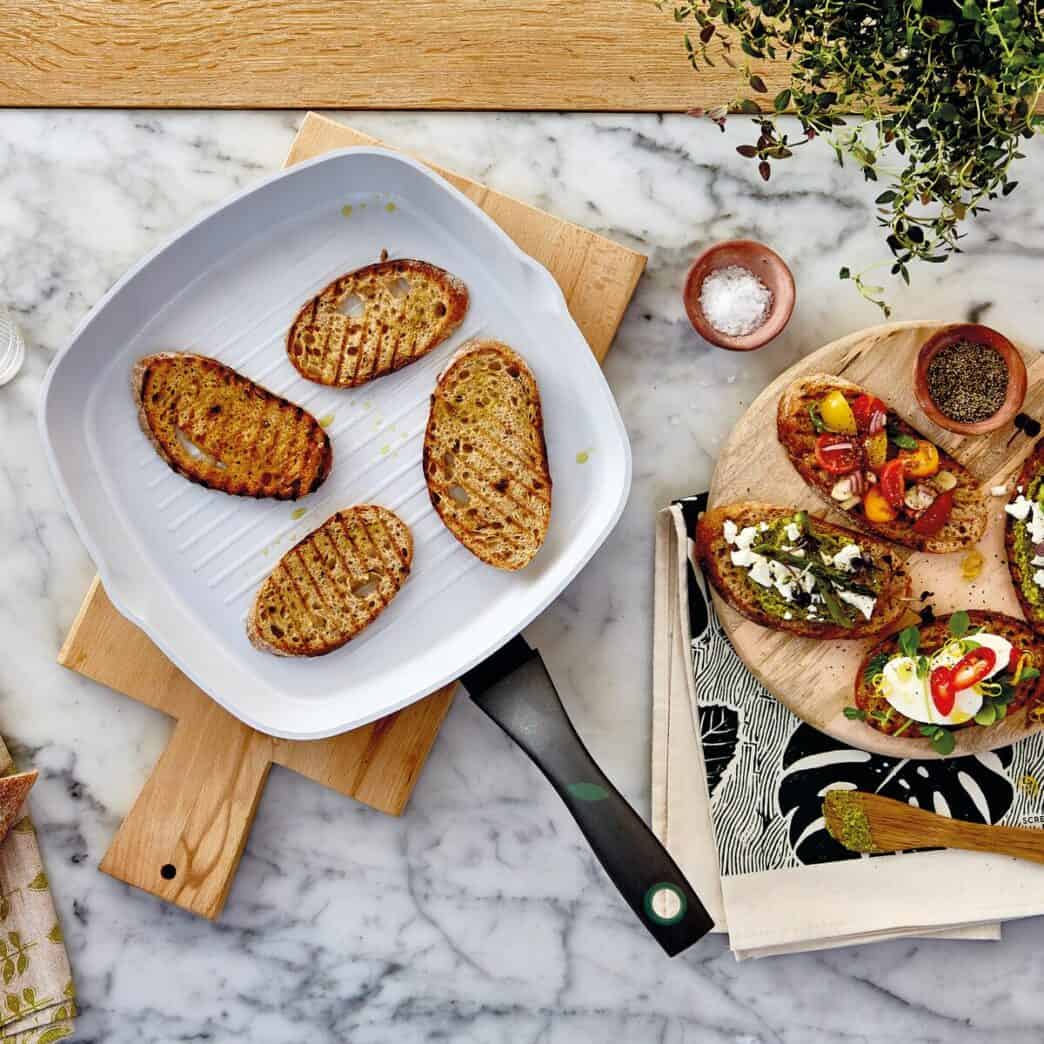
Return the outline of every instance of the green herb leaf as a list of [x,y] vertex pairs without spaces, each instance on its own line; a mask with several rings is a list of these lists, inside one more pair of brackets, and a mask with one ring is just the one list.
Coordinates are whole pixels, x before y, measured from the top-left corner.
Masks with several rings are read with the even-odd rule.
[[967,634],[970,624],[969,614],[963,610],[959,610],[951,615],[949,622],[949,632],[956,638],[960,638]]
[[809,406],[808,410],[812,425],[816,433],[822,433],[827,430],[825,423],[822,419],[817,403],[813,403]]
[[846,706],[843,711],[845,717],[850,720],[865,720],[867,716],[865,711],[863,709],[852,706]]
[[944,756],[952,753],[955,747],[955,738],[953,732],[942,727],[937,727],[931,737],[931,746],[939,754]]
[[914,627],[909,627],[900,632],[898,639],[898,646],[903,655],[909,657],[914,657],[917,653],[920,643],[920,636],[918,628]]
[[916,439],[890,426],[888,429],[888,437],[890,441],[900,449],[913,450],[917,449],[918,443]]
[[874,677],[883,672],[883,670],[890,658],[888,654],[884,652],[880,652],[869,659],[863,673],[863,677],[866,682],[870,683]]
[[1020,679],[1020,683],[1029,680],[1033,680],[1038,678],[1041,676],[1041,672],[1038,668],[1031,666],[1027,666],[1022,669]]
[[990,703],[985,703],[975,715],[974,719],[977,724],[984,726],[991,726],[996,720],[997,716],[995,706]]

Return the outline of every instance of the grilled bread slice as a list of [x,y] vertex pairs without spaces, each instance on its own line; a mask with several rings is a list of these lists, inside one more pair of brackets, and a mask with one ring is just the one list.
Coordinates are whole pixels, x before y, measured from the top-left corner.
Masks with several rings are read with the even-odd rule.
[[[860,665],[854,684],[855,706],[865,714],[865,725],[889,735],[898,733],[905,738],[924,741],[926,747],[931,740],[920,731],[919,724],[897,711],[875,687],[876,664],[899,653],[899,635],[892,635],[870,648]],[[992,611],[967,611],[969,627],[983,629],[1006,640],[1026,656],[1026,663],[1040,670],[1044,664],[1044,642],[1022,621],[1001,613]],[[1029,711],[1041,706],[1044,693],[1041,677],[1031,677],[1014,686],[1014,695],[1007,705],[1004,720],[1024,711]],[[937,618],[919,628],[918,654],[929,656],[941,649],[951,638],[950,627],[951,614]],[[984,729],[992,726],[978,724],[972,719],[962,724],[946,726],[951,729]]]
[[[1034,543],[1028,531],[1029,519],[1018,520],[1006,512],[1005,517],[1005,544],[1008,567],[1019,603],[1028,623],[1039,633],[1044,635],[1044,588],[1037,584],[1034,577],[1041,567],[1033,565],[1033,560],[1044,555],[1044,543]],[[1020,494],[1032,502],[1037,501],[1044,483],[1044,439],[1040,439],[1025,461],[1016,482],[1014,499]]]
[[540,395],[533,374],[522,358],[507,345],[491,340],[476,340],[464,344],[438,379],[432,398],[423,451],[423,466],[431,501],[446,526],[465,547],[487,564],[506,570],[519,570],[532,560],[545,540],[551,512],[551,480],[544,437]]
[[[940,470],[949,472],[957,480],[952,492],[954,504],[949,517],[941,529],[929,535],[916,532],[913,521],[901,515],[891,522],[876,522],[867,520],[860,502],[846,513],[860,526],[896,543],[927,552],[943,554],[973,546],[984,533],[987,520],[986,502],[978,482],[966,468],[938,446]],[[840,504],[830,496],[837,477],[823,468],[817,460],[815,450],[818,435],[809,409],[818,404],[829,391],[838,390],[851,402],[868,392],[858,385],[831,374],[813,374],[795,380],[785,391],[779,401],[777,415],[778,438],[796,469],[810,486],[832,507],[842,511]],[[889,407],[887,414],[887,426],[895,433],[930,442]]]
[[[696,555],[706,576],[720,595],[741,614],[763,626],[811,638],[852,639],[878,635],[896,626],[907,609],[910,583],[905,564],[895,549],[883,541],[809,515],[807,526],[812,538],[857,545],[860,550],[860,564],[852,572],[852,581],[873,586],[876,591],[876,601],[869,619],[843,605],[842,611],[852,620],[850,628],[836,623],[824,608],[819,619],[807,619],[799,608],[779,601],[778,612],[769,611],[760,597],[764,590],[759,590],[747,568],[732,563],[732,548],[723,535],[726,521],[731,521],[740,530],[765,523],[771,527],[796,515],[798,509],[753,502],[742,502],[713,508],[699,518],[695,534]],[[803,557],[822,567],[822,559],[816,560],[817,545],[804,541],[809,547],[799,547]],[[782,611],[791,612],[792,619],[785,619]]]
[[317,490],[332,468],[332,448],[328,436],[313,416],[298,406],[270,392],[215,359],[188,353],[161,353],[142,358],[132,372],[140,426],[165,462],[185,478],[208,488],[240,496],[293,500]]
[[25,801],[38,776],[37,769],[26,772],[0,777],[0,843],[4,840],[16,822],[22,818],[22,812]]
[[413,551],[411,532],[394,512],[375,505],[363,505],[340,511],[286,553],[259,589],[247,622],[247,636],[257,648],[282,656],[321,656],[341,647],[375,620],[399,591],[409,575]]
[[440,268],[423,261],[402,259],[394,261],[382,261],[340,276],[301,308],[288,333],[287,349],[291,362],[306,379],[330,386],[355,387],[399,369],[422,357],[451,335],[463,319],[469,304],[468,290],[461,280]]

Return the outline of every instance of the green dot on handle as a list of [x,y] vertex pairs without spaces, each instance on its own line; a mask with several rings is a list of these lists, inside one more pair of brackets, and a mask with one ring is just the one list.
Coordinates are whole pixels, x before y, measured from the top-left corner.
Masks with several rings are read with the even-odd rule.
[[568,784],[567,788],[570,795],[579,800],[589,802],[603,801],[609,797],[609,792],[599,784],[590,782],[581,781]]

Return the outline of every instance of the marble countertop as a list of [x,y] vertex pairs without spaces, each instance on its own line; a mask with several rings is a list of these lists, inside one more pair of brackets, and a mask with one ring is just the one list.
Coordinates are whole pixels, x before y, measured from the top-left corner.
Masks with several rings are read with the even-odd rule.
[[[1042,1039],[1040,921],[1010,925],[1002,943],[902,942],[739,964],[718,937],[669,962],[623,906],[544,779],[466,699],[457,699],[404,817],[394,820],[275,768],[224,915],[212,925],[105,877],[95,867],[169,735],[168,719],[60,669],[53,661],[94,571],[48,475],[33,415],[45,367],[89,308],[135,259],[208,206],[280,166],[301,114],[0,111],[0,298],[13,307],[31,347],[24,371],[0,396],[0,726],[19,760],[42,771],[31,801],[70,950],[82,1011],[77,1040],[119,1044],[208,1040],[266,1044],[437,1040],[556,1044],[581,1041],[744,1042],[1033,1041]],[[545,657],[575,723],[606,771],[646,815],[649,798],[652,526],[655,510],[673,496],[704,488],[723,437],[758,389],[801,354],[881,316],[835,275],[842,264],[859,267],[882,256],[869,185],[832,163],[827,148],[805,149],[764,184],[734,150],[750,133],[738,122],[726,133],[686,117],[426,114],[344,114],[346,122],[647,253],[650,262],[605,368],[633,441],[635,482],[624,519],[585,571],[527,633]],[[1028,145],[1018,191],[980,221],[958,260],[916,270],[913,289],[891,288],[896,318],[980,317],[1031,344],[1043,344],[1039,317],[1044,300],[1044,141]],[[794,318],[781,340],[753,357],[720,352],[699,341],[685,319],[678,292],[689,260],[709,241],[745,234],[774,244],[793,266],[799,293]]]

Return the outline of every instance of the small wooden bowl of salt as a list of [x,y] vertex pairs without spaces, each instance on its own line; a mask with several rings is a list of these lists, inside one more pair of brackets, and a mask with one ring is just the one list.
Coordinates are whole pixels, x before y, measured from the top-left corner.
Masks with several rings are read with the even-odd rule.
[[684,290],[684,301],[687,314],[695,330],[707,341],[719,347],[734,351],[748,351],[761,348],[779,335],[789,321],[795,301],[795,287],[792,274],[781,257],[762,243],[743,239],[722,242],[707,249],[696,259],[689,271]]

